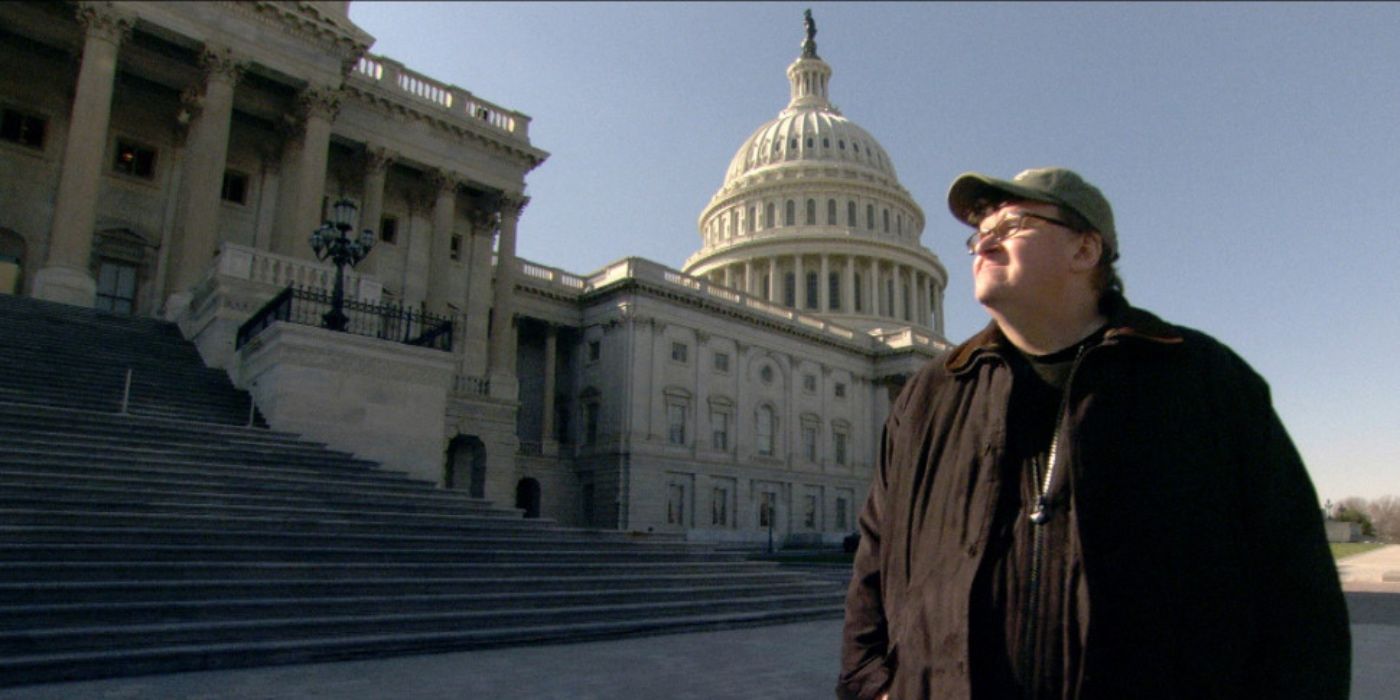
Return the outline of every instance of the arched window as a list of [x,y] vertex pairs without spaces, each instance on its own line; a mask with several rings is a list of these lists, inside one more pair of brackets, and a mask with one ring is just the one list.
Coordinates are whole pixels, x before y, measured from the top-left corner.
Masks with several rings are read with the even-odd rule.
[[775,452],[774,436],[776,432],[776,417],[772,408],[766,405],[758,407],[755,429],[757,454],[771,457]]
[[814,146],[813,138],[809,136],[810,137],[806,137],[805,142],[806,147],[810,149]]
[[890,214],[888,209],[883,209],[883,229],[885,233],[890,233]]
[[854,229],[857,225],[857,204],[853,201],[849,201],[847,209],[848,219],[848,226]]
[[830,143],[829,138],[824,137],[823,140],[823,148],[825,148],[829,149],[830,147]]
[[784,305],[791,308],[796,306],[796,281],[794,272],[788,272],[784,274]]
[[795,151],[798,147],[798,142],[796,138],[792,138],[789,143],[789,147],[791,151]]
[[818,273],[814,271],[806,272],[805,287],[806,293],[805,306],[809,309],[818,309],[819,303],[818,291],[819,279]]
[[837,225],[837,204],[835,199],[828,199],[827,216],[827,221],[828,225]]
[[814,199],[808,199],[806,202],[806,225],[816,225],[816,204]]
[[785,207],[785,212],[784,225],[789,226],[795,225],[795,201],[791,200],[787,200]]
[[867,228],[872,231],[875,230],[875,217],[873,205],[869,204],[868,203],[866,212],[867,214]]
[[751,233],[754,231],[754,224],[756,209],[754,206],[750,206],[747,212],[747,216],[745,220],[745,224],[746,232]]
[[828,310],[841,310],[841,297],[840,272],[830,272],[828,278],[828,295],[829,299]]
[[770,201],[766,206],[765,216],[763,224],[764,228],[771,228],[776,226],[775,213],[775,205]]
[[853,312],[859,312],[863,310],[862,289],[863,289],[861,273],[857,272],[853,274]]
[[902,218],[902,214],[896,214],[896,231],[898,235],[903,235]]

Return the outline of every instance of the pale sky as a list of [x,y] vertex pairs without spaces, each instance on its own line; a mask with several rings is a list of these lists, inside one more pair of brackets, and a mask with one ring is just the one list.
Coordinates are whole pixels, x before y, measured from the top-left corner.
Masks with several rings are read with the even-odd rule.
[[960,342],[987,323],[985,312],[971,297],[970,261],[959,245],[967,232],[946,212],[946,188],[959,173],[972,170],[1007,178],[1029,166],[1073,167],[1103,190],[1114,206],[1122,253],[1119,265],[1130,302],[1227,342],[1270,382],[1277,410],[1308,465],[1321,499],[1400,494],[1400,323],[1397,319],[1400,199],[1400,4],[898,3],[381,3],[360,1],[351,4],[351,19],[378,39],[370,51],[532,117],[531,142],[552,156],[526,178],[532,201],[521,219],[518,253],[533,261],[586,275],[622,257],[639,256],[676,268],[701,245],[696,222],[741,143],[788,102],[786,68],[800,53],[803,8],[813,8],[819,55],[833,67],[830,95],[846,116],[879,140],[928,221],[922,239],[950,271],[945,308],[949,340]]

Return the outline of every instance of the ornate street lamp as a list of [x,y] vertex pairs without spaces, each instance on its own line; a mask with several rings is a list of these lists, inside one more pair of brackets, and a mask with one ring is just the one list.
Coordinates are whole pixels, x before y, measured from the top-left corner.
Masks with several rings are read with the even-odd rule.
[[318,260],[325,261],[328,257],[337,268],[331,310],[322,317],[324,328],[336,331],[344,331],[349,320],[343,310],[344,296],[344,270],[346,265],[353,267],[367,256],[374,244],[374,232],[366,227],[357,239],[347,236],[353,229],[357,208],[353,202],[342,198],[332,205],[331,219],[325,222],[310,235],[310,242]]

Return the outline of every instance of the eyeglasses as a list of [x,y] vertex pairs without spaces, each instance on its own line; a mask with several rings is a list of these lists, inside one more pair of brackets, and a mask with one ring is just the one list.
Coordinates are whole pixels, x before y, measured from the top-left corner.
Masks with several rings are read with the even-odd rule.
[[1031,232],[1035,229],[1027,228],[1026,219],[1036,219],[1067,228],[1073,228],[1066,222],[1038,214],[1027,212],[1022,212],[1016,215],[1005,218],[997,225],[991,229],[974,231],[965,242],[968,254],[976,255],[979,248],[985,243],[999,244],[1009,238]]

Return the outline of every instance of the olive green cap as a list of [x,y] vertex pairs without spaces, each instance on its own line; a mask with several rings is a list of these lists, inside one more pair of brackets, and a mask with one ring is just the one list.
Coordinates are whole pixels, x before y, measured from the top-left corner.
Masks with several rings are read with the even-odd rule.
[[1024,170],[1009,181],[977,173],[964,173],[956,178],[948,193],[948,204],[953,215],[961,221],[977,226],[982,207],[999,201],[1018,200],[1049,203],[1073,211],[1085,219],[1093,229],[1099,232],[1106,248],[1115,261],[1120,254],[1111,206],[1098,188],[1087,182],[1075,172],[1064,168],[1048,167]]

